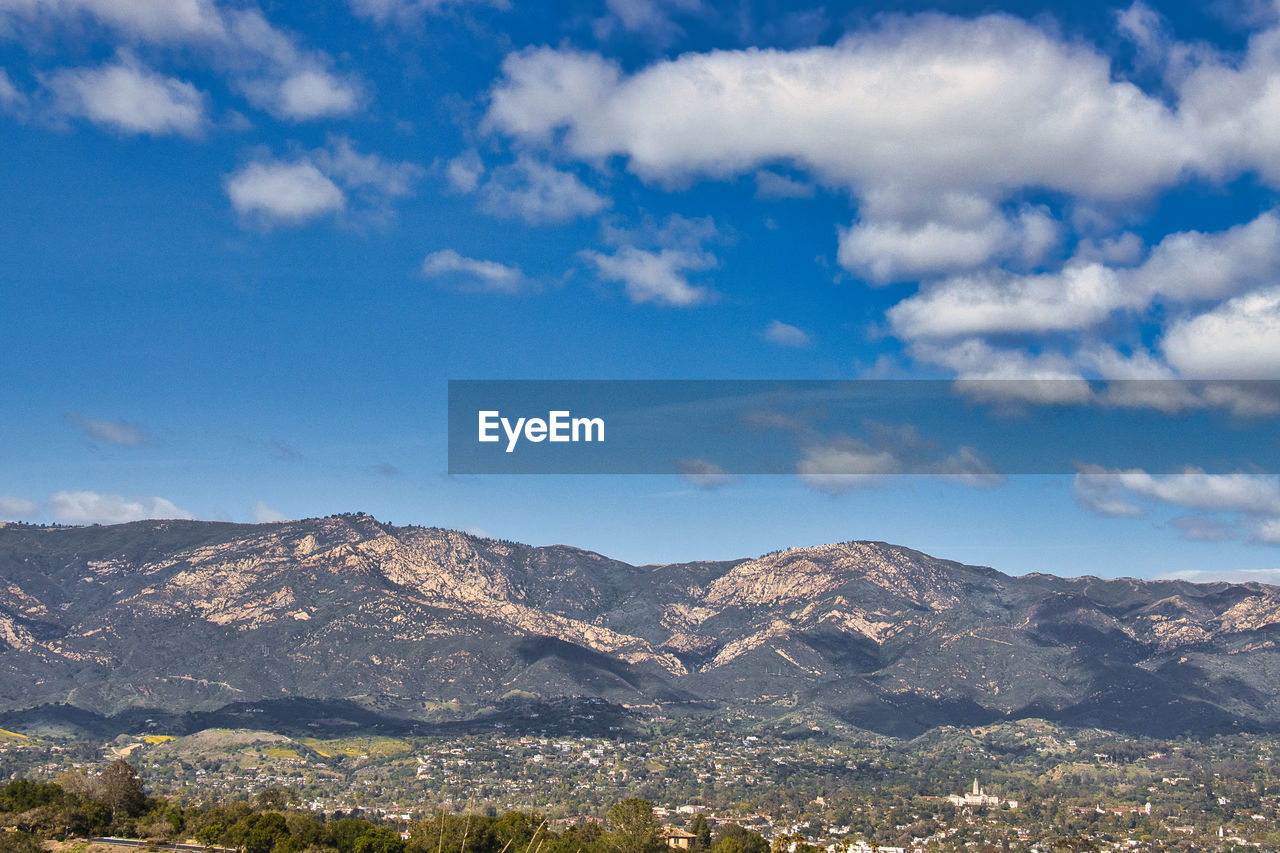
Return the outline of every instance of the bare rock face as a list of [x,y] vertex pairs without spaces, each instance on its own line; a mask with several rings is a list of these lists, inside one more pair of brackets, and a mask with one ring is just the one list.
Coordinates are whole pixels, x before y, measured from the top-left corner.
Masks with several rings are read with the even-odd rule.
[[0,524],[0,711],[62,702],[108,714],[133,707],[205,712],[229,703],[284,699],[347,700],[414,718],[444,706],[475,710],[510,695],[597,697],[634,707],[748,705],[789,713],[806,702],[859,727],[906,734],[942,723],[975,723],[1025,715],[1142,732],[1280,727],[1280,588],[1265,586],[1004,575],[883,543],[855,542],[791,549],[749,560],[636,567],[567,546],[536,548],[439,529],[394,527],[358,513],[262,526],[164,520],[82,529]]

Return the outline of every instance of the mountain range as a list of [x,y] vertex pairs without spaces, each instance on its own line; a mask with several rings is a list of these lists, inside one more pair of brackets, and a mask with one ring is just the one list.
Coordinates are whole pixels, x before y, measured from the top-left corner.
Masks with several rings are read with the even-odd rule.
[[0,710],[12,715],[40,708],[99,715],[216,713],[220,709],[305,700],[411,722],[465,719],[520,697],[555,702],[590,700],[648,716],[745,710],[757,718],[806,718],[906,737],[942,724],[969,725],[1030,717],[1128,732],[1165,735],[1280,729],[1280,586],[1002,573],[932,557],[905,547],[867,540],[793,548],[751,559],[636,566],[569,546],[533,547],[444,529],[391,526],[363,513],[259,525],[190,521],[144,521],[109,526],[61,527],[0,523]]

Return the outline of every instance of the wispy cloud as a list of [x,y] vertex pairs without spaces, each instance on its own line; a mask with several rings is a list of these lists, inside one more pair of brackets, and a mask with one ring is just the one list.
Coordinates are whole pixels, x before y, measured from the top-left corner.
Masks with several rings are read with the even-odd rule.
[[67,419],[78,426],[86,437],[92,440],[121,447],[140,447],[150,444],[151,440],[147,431],[139,426],[105,419],[84,417],[76,412],[66,414]]
[[808,347],[812,342],[811,336],[800,328],[777,320],[772,320],[761,333],[765,340],[780,346],[791,348],[801,348]]
[[899,475],[926,475],[978,489],[989,489],[1001,485],[1004,481],[974,447],[962,446],[948,452],[934,442],[927,440],[911,425],[895,426],[868,421],[864,426],[865,436],[856,437],[840,434],[828,436],[808,435],[803,442],[803,454],[796,464],[796,472],[802,482],[815,489],[834,495],[880,487],[891,477]]
[[[503,218],[516,218],[535,225],[563,223],[581,217],[593,215],[610,206],[610,200],[596,192],[571,172],[562,170],[526,155],[521,155],[516,162],[493,169],[479,190],[482,208],[492,215]],[[466,180],[460,180],[454,185],[461,189]]]
[[34,521],[40,517],[42,509],[38,502],[10,495],[0,495],[0,520],[11,521]]
[[1199,583],[1207,583],[1222,582],[1239,584],[1250,583],[1258,583],[1275,585],[1280,584],[1280,569],[1230,569],[1226,570],[1184,570],[1157,576],[1155,580],[1183,580]]
[[251,514],[251,519],[253,523],[276,523],[290,520],[288,516],[259,499],[255,505]]
[[1140,469],[1116,470],[1094,465],[1080,465],[1073,482],[1074,496],[1081,507],[1097,514],[1116,517],[1135,517],[1147,515],[1154,506],[1164,506],[1193,511],[1170,522],[1189,540],[1209,542],[1224,541],[1246,536],[1256,544],[1280,545],[1280,477],[1272,475],[1232,474],[1209,474],[1191,467],[1179,474],[1152,475]]
[[70,524],[114,524],[149,519],[195,519],[194,514],[177,506],[167,499],[156,496],[127,497],[116,494],[101,493],[90,491],[60,491],[51,495],[47,503],[47,511],[55,522]]
[[686,481],[701,489],[710,490],[722,488],[737,482],[740,478],[719,465],[703,459],[686,459],[677,461],[677,467],[680,474]]
[[[155,3],[116,2],[112,0],[11,0],[0,5],[0,26],[36,48],[51,39],[86,34],[90,22],[125,46],[142,45],[179,50],[225,75],[255,106],[288,121],[303,121],[351,114],[362,108],[367,96],[364,84],[354,75],[335,71],[333,59],[322,51],[306,48],[294,34],[272,25],[259,9],[228,6],[209,0]],[[184,83],[123,64],[50,81],[70,94],[89,118],[127,132],[194,132],[202,122],[202,111],[197,115],[198,92]]]
[[446,249],[428,253],[420,268],[420,272],[425,277],[444,280],[460,290],[472,292],[515,293],[523,289],[528,283],[519,267],[505,265],[494,261],[468,258],[451,249]]

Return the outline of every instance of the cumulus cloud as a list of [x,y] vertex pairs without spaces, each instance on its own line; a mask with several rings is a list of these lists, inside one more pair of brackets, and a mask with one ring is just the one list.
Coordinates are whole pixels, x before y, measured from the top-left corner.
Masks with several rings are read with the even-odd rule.
[[493,169],[480,191],[483,209],[496,216],[521,219],[530,224],[562,223],[579,217],[592,215],[608,207],[610,202],[585,184],[575,175],[523,154],[513,163]]
[[263,157],[253,160],[225,178],[224,187],[237,213],[248,220],[265,225],[297,225],[348,209],[350,196],[358,197],[360,211],[384,216],[388,214],[391,201],[411,193],[413,184],[425,171],[412,163],[391,163],[376,156],[360,154],[346,138],[334,136],[326,147],[286,160]]
[[1170,364],[1187,376],[1235,379],[1263,379],[1280,377],[1280,287],[1270,287],[1232,299],[1204,313],[1175,321],[1162,338],[1161,347]]
[[[1272,184],[1280,183],[1280,87],[1280,28],[1254,33],[1242,57],[1179,45],[1161,45],[1174,97],[1169,105],[1117,76],[1103,52],[1004,14],[970,18],[923,14],[882,17],[876,25],[848,35],[835,45],[792,50],[760,49],[690,53],[656,62],[629,75],[597,54],[550,48],[528,49],[507,58],[488,113],[489,126],[529,143],[545,142],[561,130],[567,151],[588,161],[623,155],[635,173],[654,181],[728,177],[784,161],[856,193],[888,188],[922,198],[956,191],[998,200],[1023,189],[1046,189],[1089,200],[1112,202],[1142,199],[1195,173],[1216,181],[1252,169]],[[1152,45],[1162,42],[1151,24],[1132,14],[1120,23]]]
[[124,133],[158,135],[177,134],[193,136],[199,133],[206,123],[204,94],[190,83],[159,74],[144,67],[126,53],[112,63],[94,68],[60,70],[50,75],[44,82],[55,97],[57,111],[64,115],[77,116]]
[[105,419],[89,418],[73,412],[67,414],[67,419],[78,426],[86,437],[96,441],[121,447],[141,447],[150,443],[150,437],[144,428],[134,425]]
[[797,327],[777,320],[772,320],[761,333],[765,340],[783,347],[796,348],[808,347],[812,342],[811,337],[808,333]]
[[226,178],[225,188],[235,210],[242,216],[256,219],[266,224],[284,224],[295,225],[344,209],[347,199],[342,190],[308,158],[294,162],[256,161],[247,164]]
[[634,303],[651,303],[670,306],[687,307],[707,301],[712,295],[708,288],[689,283],[687,273],[707,270],[716,266],[717,260],[710,253],[677,249],[645,250],[627,245],[609,254],[593,251],[583,251],[582,257],[592,263],[601,277],[606,280],[621,282],[629,299]]
[[679,180],[694,176],[727,177],[786,160],[830,183],[861,191],[890,184],[918,194],[956,191],[996,198],[1020,187],[1039,187],[1100,199],[1130,199],[1176,181],[1199,153],[1184,140],[1184,128],[1172,111],[1131,84],[1112,79],[1109,59],[1087,46],[1061,42],[1028,23],[1000,15],[971,19],[923,15],[886,18],[881,26],[845,37],[838,45],[787,51],[760,49],[685,54],[624,76],[619,67],[594,54],[544,48],[522,51],[507,58],[488,113],[489,125],[528,142],[546,141],[560,129],[568,151],[586,160],[623,155],[634,172],[650,180]]
[[1280,276],[1280,218],[1270,211],[1245,224],[1218,233],[1182,232],[1166,236],[1140,265],[1126,268],[1108,265],[1096,260],[1074,259],[1057,272],[1022,276],[998,269],[948,278],[895,305],[886,314],[896,335],[906,338],[941,338],[1000,333],[1040,333],[1089,329],[1103,322],[1119,310],[1141,311],[1157,300],[1179,304],[1204,302],[1239,293]]
[[862,220],[846,229],[840,229],[837,260],[845,268],[876,284],[947,274],[976,268],[997,261],[1010,261],[1022,266],[1034,266],[1059,242],[1058,226],[1043,208],[1027,207],[1009,217],[987,200],[977,197],[952,194],[930,204],[933,209],[922,216],[906,217],[880,214],[879,205],[866,205]]
[[[1138,342],[1147,322],[1172,323],[1150,357],[1187,376],[1225,369],[1234,377],[1273,374],[1278,366],[1270,288],[1280,277],[1280,218],[1272,212],[1225,231],[1171,233],[1147,252],[1138,236],[1118,231],[1127,211],[1191,177],[1219,185],[1247,172],[1280,187],[1280,26],[1252,34],[1245,51],[1234,54],[1173,42],[1167,26],[1144,6],[1120,14],[1117,25],[1165,79],[1162,91],[1150,94],[1122,77],[1101,49],[1011,16],[888,15],[828,46],[689,52],[630,70],[598,54],[566,48],[530,48],[509,55],[493,88],[483,127],[526,151],[549,150],[593,165],[618,160],[644,181],[675,189],[693,180],[754,176],[760,196],[800,194],[810,184],[848,190],[858,217],[838,231],[837,261],[871,284],[918,279],[922,287],[887,313],[887,327],[918,360],[978,375],[1081,377],[1100,331],[1125,322]],[[1025,198],[1047,192],[1065,200],[1066,221],[1058,222],[1043,208],[1020,206]],[[1058,248],[1075,242],[1075,256],[1059,264]],[[1010,336],[1022,336],[1024,351],[1010,349]],[[1235,335],[1215,352],[1210,341]]]
[[421,275],[431,278],[442,278],[453,281],[461,290],[480,292],[516,293],[526,285],[526,279],[518,267],[505,265],[494,261],[468,258],[451,249],[446,249],[433,252],[427,255],[420,268]]
[[10,495],[0,495],[0,520],[9,521],[31,521],[39,517],[41,513],[41,505],[37,502]]
[[194,515],[162,497],[148,496],[129,498],[115,494],[106,494],[89,491],[59,491],[50,496],[47,505],[48,513],[56,522],[70,524],[114,524],[147,519],[194,519]]
[[273,92],[256,85],[251,90],[269,110],[283,117],[295,120],[305,120],[331,116],[346,115],[356,110],[360,99],[360,89],[351,82],[318,68],[307,68],[285,76],[278,84],[278,88]]

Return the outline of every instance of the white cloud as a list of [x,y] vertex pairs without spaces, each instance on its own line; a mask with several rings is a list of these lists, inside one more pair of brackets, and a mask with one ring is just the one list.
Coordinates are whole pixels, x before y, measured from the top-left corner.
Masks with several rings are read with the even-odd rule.
[[1001,15],[969,20],[938,15],[884,18],[881,26],[848,36],[835,46],[786,51],[763,49],[693,53],[658,62],[625,78],[618,67],[596,55],[540,47],[509,56],[491,102],[488,125],[529,142],[547,141],[561,127],[566,150],[588,161],[622,154],[633,171],[647,179],[669,181],[695,176],[724,177],[755,170],[774,161],[789,161],[824,181],[860,192],[889,185],[919,197],[953,191],[997,198],[1022,187],[1038,187],[1099,199],[1132,199],[1174,182],[1201,158],[1175,113],[1131,84],[1113,79],[1107,57],[1079,43],[1064,43],[1025,22]]
[[296,162],[258,161],[249,163],[226,178],[225,188],[235,210],[242,216],[257,218],[267,224],[296,224],[342,210],[346,204],[345,194],[332,180],[323,174],[311,160],[303,159]]
[[946,338],[1016,331],[1041,333],[1086,328],[1099,323],[1119,307],[1132,302],[1115,271],[1096,263],[1069,264],[1060,272],[1020,277],[1000,270],[950,278],[936,286],[906,299],[889,309],[886,315],[895,334],[905,339]]
[[134,425],[103,419],[87,418],[75,413],[68,413],[67,418],[78,426],[88,438],[121,447],[140,447],[150,443],[150,438],[145,429]]
[[10,495],[0,495],[0,520],[11,521],[30,521],[38,517],[41,512],[40,503]]
[[1009,217],[985,198],[951,193],[930,202],[931,211],[893,210],[902,207],[902,200],[878,193],[863,208],[861,221],[839,232],[838,263],[876,285],[976,269],[995,260],[1011,261],[1021,266],[1035,266],[1059,241],[1058,226],[1043,208],[1027,207]]
[[1089,329],[1102,323],[1118,311],[1140,312],[1157,300],[1177,304],[1201,302],[1235,294],[1280,277],[1280,218],[1270,211],[1245,224],[1218,233],[1180,232],[1165,237],[1142,264],[1129,268],[1111,266],[1097,260],[1073,259],[1057,272],[1023,276],[998,269],[948,278],[897,304],[886,313],[896,335],[905,338],[941,338],[1000,333],[1043,333]]
[[274,112],[289,119],[300,120],[346,115],[356,110],[360,100],[360,90],[354,83],[317,68],[307,68],[288,75],[279,84],[278,95],[262,95],[262,100]]
[[270,506],[260,499],[255,505],[251,517],[252,522],[260,524],[265,523],[276,523],[290,520],[287,515]]
[[1170,364],[1187,376],[1227,379],[1280,378],[1280,287],[1272,287],[1232,299],[1207,312],[1174,322],[1161,340],[1161,347]]
[[431,278],[446,277],[464,282],[460,287],[466,291],[513,293],[522,289],[527,282],[519,267],[509,266],[493,261],[468,258],[451,249],[445,249],[428,254],[419,269],[423,275]]
[[173,134],[196,135],[205,125],[205,95],[190,83],[153,72],[125,53],[113,63],[94,68],[60,70],[50,75],[45,82],[55,96],[57,112],[67,115],[78,116],[125,133],[159,135]]
[[301,48],[295,37],[276,28],[257,9],[246,9],[225,14],[225,39],[230,55],[227,60],[249,100],[277,117],[295,121],[300,121],[352,114],[359,109],[364,97],[364,86],[349,75],[342,75],[329,70],[333,62],[326,54]]
[[265,158],[253,160],[225,178],[224,187],[237,214],[265,225],[298,225],[314,219],[348,210],[351,195],[364,205],[355,211],[386,216],[393,199],[411,194],[414,182],[426,172],[416,164],[388,162],[377,156],[360,154],[346,137],[332,137],[327,147],[309,152],[292,160]]
[[70,524],[114,524],[147,519],[194,519],[194,515],[163,498],[154,496],[130,498],[114,494],[105,494],[88,491],[60,491],[50,496],[48,503],[49,514],[56,522]]
[[1077,472],[1073,484],[1076,500],[1084,509],[1104,515],[1130,517],[1144,515],[1152,503],[1190,510],[1197,514],[1175,518],[1172,523],[1186,538],[1198,541],[1220,541],[1239,537],[1241,529],[1249,531],[1251,540],[1263,544],[1280,545],[1280,478],[1269,475],[1230,474],[1207,474],[1202,469],[1188,468],[1180,474],[1152,475],[1140,469],[1120,470],[1082,464]]
[[774,319],[767,325],[762,334],[765,340],[778,345],[791,348],[801,348],[809,346],[812,341],[808,333],[797,327]]
[[[222,7],[211,0],[166,0],[162,2],[138,2],[134,0],[0,0],[0,30],[8,29],[33,42],[52,37],[62,38],[92,22],[101,25],[126,41],[192,49],[195,56],[230,76],[235,85],[257,106],[281,118],[297,121],[349,114],[359,109],[364,98],[364,88],[354,77],[331,71],[332,61],[327,54],[302,47],[295,35],[274,27],[257,8]],[[189,103],[189,91],[169,89],[167,100]]]
[[639,249],[633,246],[623,246],[610,255],[588,250],[581,255],[593,263],[601,277],[607,280],[622,282],[628,297],[633,303],[648,303],[682,307],[695,305],[708,300],[712,294],[707,288],[690,284],[685,271],[702,271],[716,267],[716,259],[708,253],[676,249],[662,249],[656,252]]
[[969,19],[939,14],[891,15],[829,47],[686,53],[627,74],[598,55],[540,47],[509,56],[489,108],[489,125],[528,142],[542,142],[563,128],[566,150],[587,161],[622,155],[637,174],[658,181],[738,175],[782,161],[807,170],[826,183],[862,192],[890,187],[922,199],[957,190],[1000,200],[1021,189],[1045,189],[1099,202],[1139,200],[1195,174],[1217,181],[1254,169],[1275,186],[1280,178],[1280,27],[1254,33],[1243,56],[1216,53],[1202,46],[1172,43],[1146,15],[1128,14],[1120,25],[1162,65],[1173,96],[1169,105],[1116,76],[1103,52],[1007,15],[990,15]]
[[584,184],[577,176],[522,154],[514,164],[498,167],[492,171],[488,180],[480,190],[483,208],[494,216],[519,218],[531,224],[559,223],[594,214],[609,206],[609,201]]
[[[1088,399],[1088,389],[1074,363],[1065,357],[1051,352],[1033,353],[1018,349],[997,348],[981,339],[971,338],[942,345],[925,342],[915,343],[910,349],[912,356],[918,360],[947,367],[963,379],[982,380],[1007,380],[1014,379],[1051,381],[1063,385],[1063,393],[1069,395],[1063,402],[1073,399]],[[1069,391],[1069,386],[1077,387],[1078,391]]]
[[133,0],[0,0],[0,16],[7,16],[12,24],[20,20],[39,26],[51,27],[55,21],[61,24],[74,24],[86,18],[96,19],[103,24],[133,38],[160,42],[218,38],[224,35],[224,23],[222,15],[212,0],[167,0],[163,2],[137,2]]

